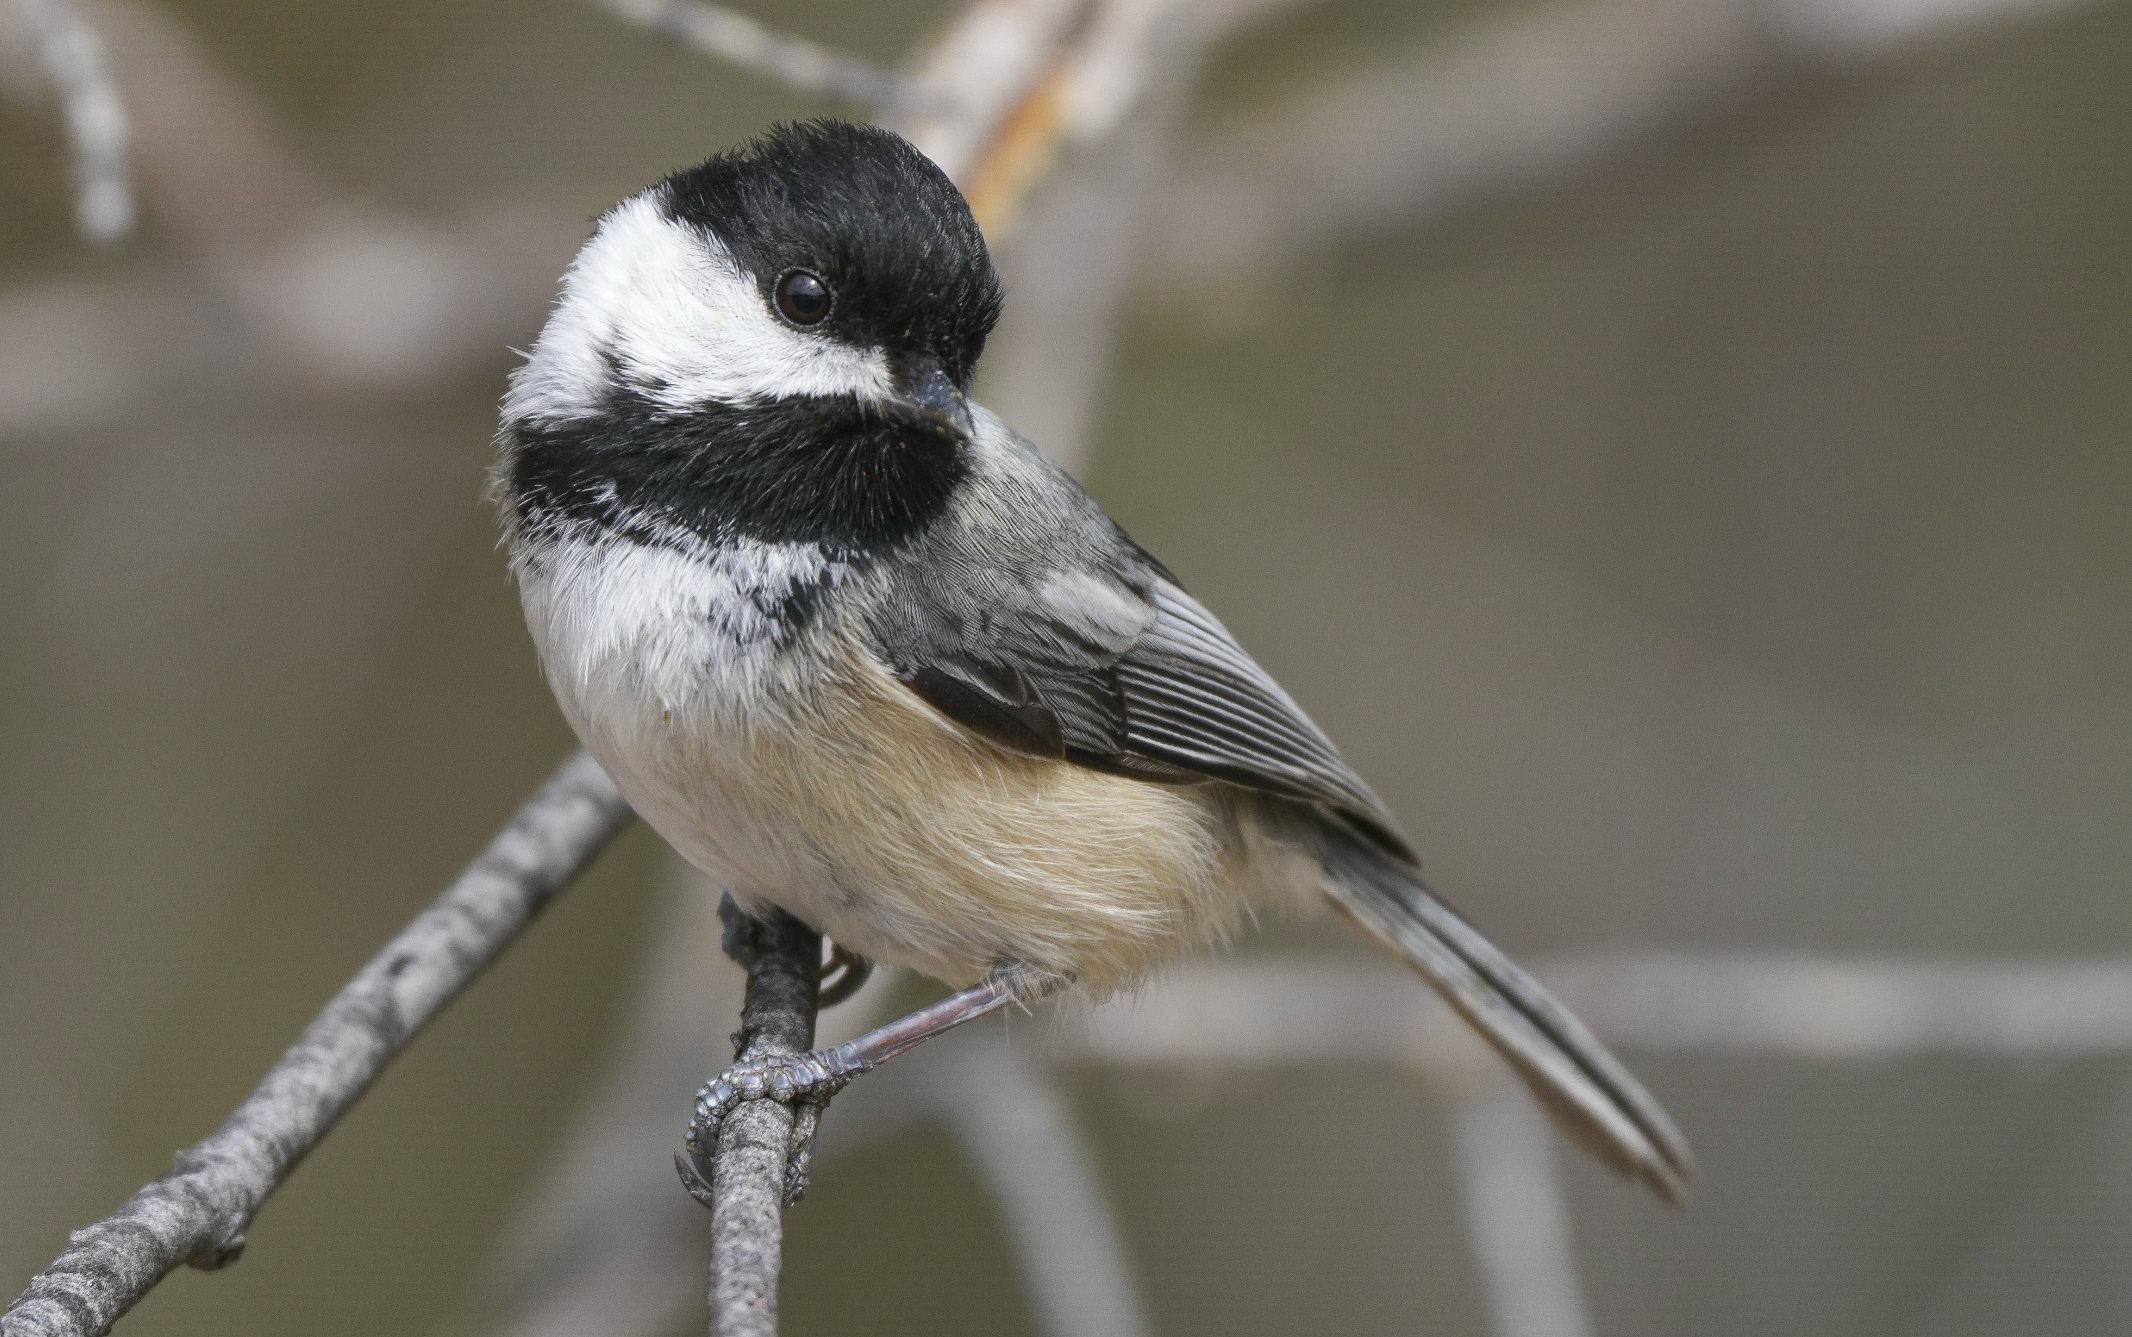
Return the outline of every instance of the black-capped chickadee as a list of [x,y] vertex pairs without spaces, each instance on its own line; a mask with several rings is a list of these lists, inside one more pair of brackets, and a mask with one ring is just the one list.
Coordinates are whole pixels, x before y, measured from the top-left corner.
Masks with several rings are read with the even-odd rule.
[[1046,456],[965,395],[1003,295],[979,228],[954,184],[913,146],[887,130],[829,121],[786,127],[651,186],[608,212],[563,279],[560,300],[504,400],[496,490],[524,608],[547,677],[570,724],[646,821],[747,909],[785,908],[851,952],[927,972],[963,992],[839,1049],[733,1068],[705,1088],[690,1143],[699,1152],[731,1102],[752,1096],[817,1099],[915,1041],[1005,1004],[1073,985],[1103,995],[1227,931],[1252,901],[1331,906],[1414,967],[1486,1037],[1584,1146],[1674,1200],[1693,1171],[1686,1144],[1661,1109],[1574,1017],[1427,889],[1391,814],[1305,715],[1196,600]]

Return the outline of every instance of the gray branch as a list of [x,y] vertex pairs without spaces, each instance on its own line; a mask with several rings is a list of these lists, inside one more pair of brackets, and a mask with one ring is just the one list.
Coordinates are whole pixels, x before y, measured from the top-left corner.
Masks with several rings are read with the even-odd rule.
[[771,29],[727,7],[696,0],[596,0],[603,8],[628,22],[669,37],[697,51],[765,75],[798,90],[828,95],[882,112],[904,108],[920,95],[917,88],[906,76]]
[[1178,157],[1169,170],[1138,261],[1142,281],[1165,289],[1216,284],[1353,236],[1418,225],[1503,191],[1561,180],[1605,157],[1779,82],[1796,82],[1817,72],[1908,56],[1994,23],[2035,20],[2086,0],[1557,0],[1543,4],[1489,7],[1461,31],[1422,43],[1391,47],[1304,92],[1223,123]]
[[1506,1073],[1468,1085],[1451,1107],[1451,1130],[1467,1236],[1473,1246],[1495,1337],[1595,1337],[1579,1279],[1568,1209],[1555,1169],[1552,1140],[1546,1113]]
[[931,1101],[984,1179],[1004,1219],[1040,1330],[1050,1337],[1150,1337],[1154,1330],[1137,1290],[1121,1232],[1102,1191],[1102,1180],[1068,1101],[1050,1075],[1008,1044],[1004,1028],[994,1026],[986,1035],[974,1036],[917,1077],[938,1084]]
[[[782,1208],[805,1192],[804,1163],[788,1157],[799,1121],[798,1137],[810,1143],[819,1108],[756,1099],[742,1104],[721,1121],[709,1188],[713,1235],[710,1299],[712,1337],[776,1337]],[[735,1035],[736,1061],[806,1052],[813,1046],[821,969],[822,935],[781,909],[763,920],[746,917],[728,897],[720,911],[726,922],[725,952],[749,971],[740,1032]]]
[[626,825],[632,810],[597,764],[580,751],[536,792],[469,868],[341,991],[215,1134],[176,1157],[171,1167],[105,1219],[72,1234],[68,1247],[0,1317],[0,1337],[89,1337],[102,1333],[181,1263],[212,1269],[235,1261],[257,1209],[405,1046]]

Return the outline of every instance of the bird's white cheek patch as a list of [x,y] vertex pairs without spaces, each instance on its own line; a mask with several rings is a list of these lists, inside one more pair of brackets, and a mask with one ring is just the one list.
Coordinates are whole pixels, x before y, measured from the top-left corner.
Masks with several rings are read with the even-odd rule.
[[515,375],[505,406],[505,421],[578,417],[595,411],[618,377],[677,411],[708,401],[733,403],[792,397],[853,395],[876,400],[890,395],[894,384],[883,351],[855,349],[823,334],[792,328],[769,310],[756,280],[741,269],[712,236],[664,217],[653,200],[640,194],[610,212],[564,276],[560,301],[525,365]]

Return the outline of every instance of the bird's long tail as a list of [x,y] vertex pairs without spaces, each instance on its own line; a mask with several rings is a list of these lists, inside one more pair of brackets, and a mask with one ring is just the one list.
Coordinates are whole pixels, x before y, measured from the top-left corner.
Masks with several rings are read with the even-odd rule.
[[1643,1181],[1668,1202],[1679,1204],[1696,1173],[1691,1150],[1672,1121],[1642,1086],[1569,1010],[1437,897],[1412,873],[1356,842],[1333,836],[1323,861],[1329,876],[1327,893],[1335,907],[1411,965],[1507,1059],[1564,1130],[1582,1146],[1624,1174]]

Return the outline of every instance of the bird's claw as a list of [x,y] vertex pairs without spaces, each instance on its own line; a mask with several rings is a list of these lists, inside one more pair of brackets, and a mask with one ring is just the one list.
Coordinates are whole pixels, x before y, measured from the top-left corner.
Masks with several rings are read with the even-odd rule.
[[794,1055],[763,1055],[736,1063],[707,1082],[697,1093],[694,1113],[685,1138],[685,1154],[676,1160],[687,1190],[707,1206],[711,1205],[712,1164],[721,1125],[740,1104],[752,1100],[767,1099],[794,1106],[794,1118],[787,1152],[784,1197],[788,1207],[802,1198],[808,1185],[808,1170],[820,1117],[829,1100],[859,1073],[832,1050],[818,1050]]
[[801,1101],[825,1103],[857,1074],[840,1061],[834,1050],[818,1050],[794,1055],[764,1055],[738,1062],[706,1083],[697,1094],[689,1135],[691,1143],[707,1149],[714,1143],[718,1126],[742,1101],[768,1099],[783,1103]]

